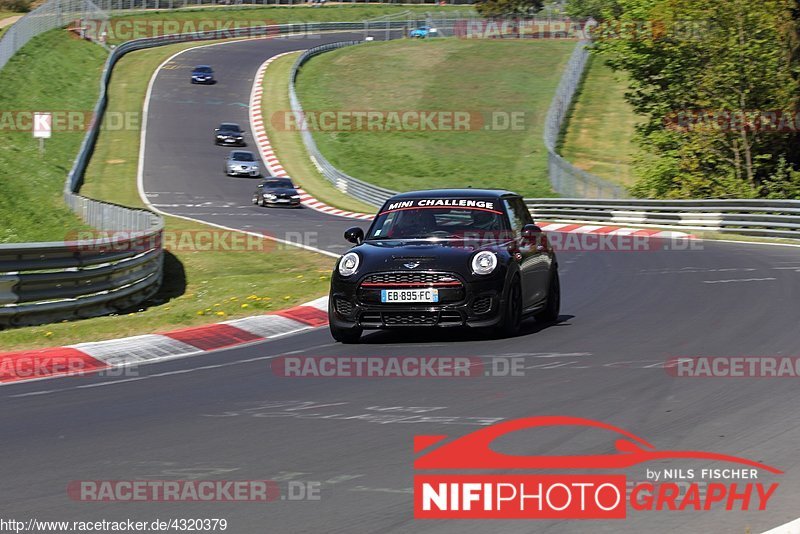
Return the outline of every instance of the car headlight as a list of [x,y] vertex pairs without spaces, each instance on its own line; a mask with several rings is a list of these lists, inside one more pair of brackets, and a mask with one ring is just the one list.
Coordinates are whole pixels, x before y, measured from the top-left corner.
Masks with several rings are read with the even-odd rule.
[[349,276],[353,274],[357,271],[360,262],[360,258],[357,254],[353,252],[349,252],[342,257],[339,263],[338,270],[340,275],[345,276]]
[[471,266],[474,273],[480,275],[487,275],[494,271],[497,265],[497,257],[495,253],[488,251],[481,251],[473,256]]
[[273,200],[277,198],[276,195],[268,193],[265,193],[263,196],[268,199]]
[[294,199],[300,199],[300,195],[292,195],[291,198]]

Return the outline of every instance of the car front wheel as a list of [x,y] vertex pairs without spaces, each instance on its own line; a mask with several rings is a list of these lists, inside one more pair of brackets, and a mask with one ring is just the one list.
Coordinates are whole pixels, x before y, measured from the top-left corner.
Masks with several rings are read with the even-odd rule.
[[363,329],[359,327],[348,328],[348,329],[336,327],[333,321],[333,316],[334,312],[330,301],[329,299],[328,311],[330,332],[335,341],[345,344],[353,344],[358,343],[363,332]]
[[496,328],[496,333],[503,337],[511,337],[517,334],[520,330],[522,319],[522,293],[519,277],[515,277],[510,286],[503,311],[503,317],[500,323]]
[[550,281],[550,286],[548,290],[547,304],[543,310],[535,315],[535,319],[540,322],[554,322],[558,320],[560,309],[560,282],[557,269],[554,269]]

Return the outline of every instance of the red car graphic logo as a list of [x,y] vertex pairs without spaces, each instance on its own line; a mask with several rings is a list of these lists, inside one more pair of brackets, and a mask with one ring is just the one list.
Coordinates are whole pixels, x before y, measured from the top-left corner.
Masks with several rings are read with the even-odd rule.
[[[744,458],[711,452],[657,450],[652,444],[625,430],[609,424],[588,419],[565,416],[539,416],[512,420],[492,425],[461,437],[427,452],[417,458],[414,463],[414,469],[616,469],[629,467],[647,462],[666,459],[687,459],[729,462],[766,470],[776,474],[783,474],[781,470],[762,463]],[[573,426],[591,427],[608,430],[619,435],[615,442],[616,452],[611,454],[548,456],[525,456],[509,455],[492,450],[491,444],[495,439],[516,431],[540,427],[554,427]],[[447,435],[424,435],[414,437],[415,454],[428,449],[446,439]]]

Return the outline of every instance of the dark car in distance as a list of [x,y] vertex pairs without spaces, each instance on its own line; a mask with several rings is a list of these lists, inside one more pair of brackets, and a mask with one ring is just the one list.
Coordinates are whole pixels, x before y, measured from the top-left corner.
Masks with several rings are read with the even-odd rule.
[[522,319],[529,316],[548,323],[557,320],[560,308],[560,288],[556,256],[544,233],[534,222],[521,196],[510,191],[464,189],[417,191],[396,195],[385,202],[366,233],[359,227],[348,228],[344,237],[355,245],[337,261],[332,274],[328,313],[331,335],[339,342],[356,343],[365,329],[383,329],[407,327],[463,327],[490,328],[500,335],[511,336],[518,332]]
[[222,123],[219,127],[215,129],[214,140],[216,145],[245,146],[246,144],[244,138],[244,132],[237,123]]
[[296,187],[292,182],[290,178],[280,177],[270,177],[259,183],[253,195],[252,199],[252,203],[263,207],[274,206],[278,206],[301,207],[301,197]]
[[216,83],[214,76],[214,71],[210,66],[206,65],[200,65],[195,67],[192,71],[191,76],[191,84],[212,84]]

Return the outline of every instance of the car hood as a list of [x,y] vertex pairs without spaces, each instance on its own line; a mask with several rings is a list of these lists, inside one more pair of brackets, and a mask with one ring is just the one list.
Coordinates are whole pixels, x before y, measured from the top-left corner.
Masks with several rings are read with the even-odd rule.
[[294,195],[298,194],[296,190],[291,188],[279,188],[271,189],[263,188],[263,193],[269,193],[279,195]]
[[229,165],[239,165],[250,166],[254,166],[258,165],[258,162],[254,161],[247,161],[229,160]]
[[[454,270],[461,271],[468,268],[470,259],[477,250],[489,250],[500,252],[508,249],[508,241],[503,242],[492,240],[487,242],[455,240],[420,241],[406,240],[367,241],[351,250],[360,254],[362,263],[367,270]],[[413,268],[407,265],[416,265]]]
[[218,135],[229,136],[241,136],[243,132],[237,132],[229,130],[221,130],[217,132]]

